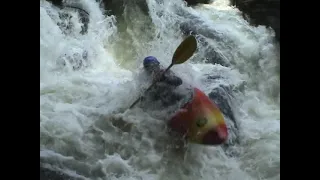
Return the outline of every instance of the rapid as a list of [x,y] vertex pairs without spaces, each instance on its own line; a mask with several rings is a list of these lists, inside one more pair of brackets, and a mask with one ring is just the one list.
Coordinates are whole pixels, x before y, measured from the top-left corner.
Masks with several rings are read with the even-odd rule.
[[[66,177],[77,179],[110,180],[233,180],[280,180],[280,49],[274,41],[274,32],[264,26],[254,27],[244,20],[239,10],[230,6],[227,0],[216,0],[211,4],[188,7],[180,0],[145,0],[150,14],[143,13],[137,6],[125,7],[125,13],[121,19],[111,15],[107,16],[97,1],[87,0],[76,1],[89,13],[89,21],[86,33],[80,33],[83,27],[78,11],[67,9],[59,9],[46,1],[40,0],[40,167],[56,172],[62,173]],[[197,32],[198,49],[193,57],[183,64],[174,66],[172,70],[182,78],[184,82],[198,87],[211,96],[223,110],[228,125],[230,137],[226,145],[220,146],[206,146],[187,144],[183,147],[177,147],[176,141],[167,133],[165,124],[166,110],[148,111],[138,107],[127,110],[130,105],[140,95],[138,74],[142,67],[143,58],[149,55],[156,56],[164,66],[168,66],[175,50],[185,36],[181,27]],[[73,18],[61,18],[61,12],[67,12]]]

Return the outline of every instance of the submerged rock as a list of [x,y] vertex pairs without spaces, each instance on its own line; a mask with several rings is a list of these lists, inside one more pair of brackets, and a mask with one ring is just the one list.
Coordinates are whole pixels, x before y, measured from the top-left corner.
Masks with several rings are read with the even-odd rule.
[[233,92],[231,88],[226,86],[219,86],[211,91],[208,95],[211,100],[215,102],[215,103],[219,108],[222,112],[224,114],[228,129],[229,133],[229,138],[227,143],[226,143],[228,146],[238,142],[238,138],[239,128],[238,122],[235,116],[234,111],[232,104],[232,100]]
[[41,166],[40,167],[40,180],[84,180],[81,178],[72,177],[66,174],[51,170],[47,168],[45,168]]
[[102,0],[101,2],[103,5],[103,7],[106,11],[107,15],[114,15],[118,18],[120,18],[122,17],[125,10],[125,8],[127,8],[133,6],[138,6],[145,15],[148,15],[148,11],[149,11],[146,1],[147,0]]

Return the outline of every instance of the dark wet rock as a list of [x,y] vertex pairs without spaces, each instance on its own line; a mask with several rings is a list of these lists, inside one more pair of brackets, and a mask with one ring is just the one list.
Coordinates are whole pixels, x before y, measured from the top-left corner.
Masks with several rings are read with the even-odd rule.
[[243,12],[243,17],[249,21],[252,25],[264,25],[268,27],[271,27],[275,32],[277,41],[280,42],[280,0],[230,0],[231,4],[237,7],[239,10]]
[[230,88],[230,87],[223,86],[219,86],[211,91],[209,94],[209,98],[213,100],[218,106],[223,113],[225,115],[231,119],[233,123],[237,124],[236,123],[235,117],[234,115],[230,104],[231,104],[230,96],[231,96],[232,91]]
[[[79,22],[82,23],[81,30],[79,33],[83,35],[87,33],[88,29],[89,19],[89,13],[81,7],[79,6],[81,5],[66,5],[62,8],[67,9],[74,10],[78,11],[79,15]],[[71,24],[71,18],[73,18],[72,15],[71,15],[66,12],[63,12],[59,13],[59,15],[61,20],[62,20],[66,18],[69,18],[67,22],[69,23],[63,27],[67,27],[62,31],[64,32],[68,32],[72,31],[73,24]],[[64,26],[59,25],[60,29]]]
[[[216,49],[209,43],[209,39],[217,41],[215,42],[220,42],[227,41],[227,39],[223,39],[221,34],[221,36],[220,37],[219,33],[215,33],[214,30],[206,29],[205,27],[201,28],[198,27],[190,22],[185,22],[180,25],[181,29],[185,35],[189,35],[190,34],[195,35],[201,48],[199,48],[199,51],[203,51],[202,52],[195,55],[194,59],[206,59],[206,62],[209,63],[215,64],[219,64],[226,67],[230,66],[230,62]],[[198,56],[202,55],[201,56],[203,57],[196,57]]]
[[210,28],[204,21],[200,19],[200,17],[194,15],[186,11],[182,8],[177,7],[179,8],[176,10],[176,14],[181,17],[183,17],[183,21],[179,25],[182,32],[187,35],[192,34],[197,35],[195,34],[200,34],[206,37],[216,40],[221,40],[221,37],[219,37],[219,33],[213,29]]
[[[87,33],[89,21],[89,13],[78,3],[63,3],[62,0],[47,0],[47,1],[52,3],[55,6],[61,9],[70,10],[74,10],[78,11],[80,19],[78,20],[83,24],[81,27],[82,30],[79,33],[83,35]],[[73,30],[74,25],[73,25],[70,20],[74,17],[67,12],[59,12],[59,18],[64,22],[57,23],[57,24],[63,33],[67,35],[68,34],[70,34]]]
[[201,51],[204,51],[201,53],[205,58],[207,63],[215,64],[219,64],[226,67],[230,66],[230,63],[224,59],[223,55],[221,54],[216,50],[209,44],[208,39],[207,39],[203,36],[202,35],[198,35],[197,38],[199,44],[200,42],[201,46]]
[[182,13],[180,12],[178,13],[184,17],[185,17],[185,21],[180,24],[180,28],[183,33],[187,35],[191,34],[196,35],[201,35],[206,38],[211,39],[217,42],[222,42],[230,45],[231,46],[235,46],[235,43],[227,37],[226,36],[225,34],[214,29],[208,25],[203,21],[199,19],[199,17],[194,16],[190,14],[186,14],[186,12]]
[[58,7],[62,7],[62,3],[63,5],[62,0],[48,0],[46,1],[50,2],[54,5]]
[[91,64],[88,64],[88,55],[87,51],[83,51],[82,54],[78,53],[75,53],[71,55],[64,54],[66,55],[60,57],[58,61],[58,64],[63,66],[63,67],[67,65],[65,64],[69,64],[72,68],[74,70],[80,70],[81,68],[85,68],[89,66]]
[[[233,62],[233,57],[231,54],[232,48],[236,47],[235,43],[223,33],[216,30],[211,27],[197,16],[191,14],[181,8],[177,10],[176,14],[183,17],[183,21],[180,22],[179,27],[182,32],[185,36],[191,35],[195,35],[197,39],[199,44],[199,48],[202,52],[195,55],[196,56],[202,55],[202,57],[196,57],[193,59],[206,59],[208,63],[219,64],[223,66],[230,66],[230,63]],[[219,47],[219,44],[228,44],[230,54],[222,54],[219,50],[214,48],[208,41],[214,41]]]
[[[88,29],[89,19],[89,14],[84,8],[82,5],[75,1],[70,1],[64,2],[61,0],[46,0],[50,2],[55,6],[63,10],[59,12],[59,17],[61,21],[57,23],[58,26],[64,35],[70,35],[75,32],[74,31],[74,25],[72,22],[72,18],[76,18],[70,14],[69,10],[72,11],[77,11],[79,14],[79,20],[83,25],[81,26],[81,30],[79,33],[83,35],[87,33]],[[66,66],[67,62],[71,67],[72,65],[73,70],[78,70],[84,67],[88,67],[88,52],[86,51],[81,52],[83,53],[75,53],[71,55],[62,55],[57,62],[59,65]]]
[[[73,27],[75,26],[71,23],[71,19],[74,17],[67,12],[59,12],[59,18],[63,21],[58,23],[57,24],[61,30],[65,35],[67,35],[72,34],[70,33],[74,31]],[[80,18],[79,20],[83,25],[81,27],[81,31],[79,33],[83,35],[87,33],[88,29],[89,18],[88,15],[85,14],[80,12],[79,14]]]
[[72,17],[69,13],[61,12],[59,13],[59,17],[62,21],[63,22],[58,22],[57,24],[62,32],[66,35],[71,34],[71,33],[73,30],[74,25],[71,23],[71,19]]
[[188,3],[187,4],[191,6],[199,4],[207,4],[211,3],[212,0],[186,0],[184,1]]

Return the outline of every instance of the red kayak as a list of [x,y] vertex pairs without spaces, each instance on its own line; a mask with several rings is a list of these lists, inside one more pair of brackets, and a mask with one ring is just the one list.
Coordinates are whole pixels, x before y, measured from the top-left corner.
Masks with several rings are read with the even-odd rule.
[[169,121],[169,126],[172,130],[177,132],[186,137],[187,140],[193,143],[199,144],[212,145],[219,145],[225,142],[228,137],[228,133],[224,118],[222,113],[214,102],[213,102],[200,90],[194,87],[194,92],[192,100],[184,105]]

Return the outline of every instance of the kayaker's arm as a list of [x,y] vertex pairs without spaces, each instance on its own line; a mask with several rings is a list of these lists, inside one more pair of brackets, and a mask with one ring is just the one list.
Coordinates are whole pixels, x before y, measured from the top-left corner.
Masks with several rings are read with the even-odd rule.
[[[170,72],[166,72],[161,78],[160,80],[159,78],[159,82],[165,82],[167,84],[175,86],[180,86],[182,83],[182,79],[174,75],[173,73],[169,71]],[[162,70],[158,73],[156,73],[160,76],[163,72],[165,70]]]
[[174,86],[180,86],[182,83],[182,79],[174,75],[169,75],[165,74],[164,78],[165,76],[164,80],[166,83]]

